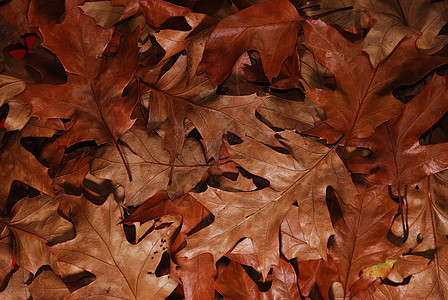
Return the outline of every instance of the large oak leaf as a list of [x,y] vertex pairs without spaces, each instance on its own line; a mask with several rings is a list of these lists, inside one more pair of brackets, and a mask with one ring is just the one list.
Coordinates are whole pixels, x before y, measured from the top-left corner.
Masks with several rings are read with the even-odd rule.
[[[342,217],[338,216],[338,211],[334,208],[332,212],[334,226],[336,233],[333,240],[329,243],[330,252],[338,269],[345,293],[349,291],[353,285],[359,278],[360,272],[365,268],[383,262],[397,252],[398,248],[394,246],[391,242],[387,240],[387,234],[397,210],[397,204],[392,201],[389,197],[387,187],[383,186],[380,187],[376,186],[370,188],[358,186],[361,191],[360,207],[356,208],[341,203]],[[338,204],[336,204],[332,207],[338,207]]]
[[122,226],[118,224],[121,218],[120,208],[111,195],[102,206],[97,206],[91,203],[83,197],[74,198],[70,203],[71,207],[71,216],[77,233],[76,238],[67,242],[55,245],[52,249],[57,258],[57,263],[61,270],[63,276],[70,276],[81,270],[85,270],[95,275],[96,279],[90,284],[73,292],[65,299],[80,299],[94,296],[108,298],[133,299],[162,299],[168,296],[176,286],[176,282],[167,275],[156,277],[155,272],[164,251],[170,247],[171,240],[174,233],[180,225],[179,217],[163,217],[155,226],[154,230],[147,235],[140,243],[133,245],[127,241]]
[[30,84],[22,94],[16,98],[32,105],[32,115],[42,118],[63,118],[72,119],[73,124],[67,133],[60,138],[60,143],[69,146],[75,143],[87,140],[94,140],[99,144],[105,143],[116,144],[119,137],[131,127],[133,123],[130,116],[136,100],[132,93],[122,98],[122,91],[132,78],[137,66],[137,55],[138,51],[137,42],[139,31],[126,36],[115,56],[107,59],[101,57],[112,36],[113,29],[105,30],[95,24],[94,20],[84,15],[76,5],[77,1],[69,0],[66,4],[66,15],[63,24],[50,24],[39,26],[43,37],[43,45],[56,54],[69,74],[67,83],[61,85],[39,84]]
[[144,201],[160,191],[167,191],[170,198],[173,199],[183,194],[188,192],[200,181],[210,167],[206,162],[201,145],[195,139],[186,139],[182,154],[178,156],[173,163],[170,163],[170,154],[162,146],[162,138],[156,134],[150,133],[147,129],[135,127],[122,136],[122,142],[126,144],[126,147],[122,147],[128,165],[133,176],[133,181],[129,181],[126,170],[122,162],[121,157],[116,147],[108,146],[100,149],[96,152],[95,157],[92,162],[91,173],[98,177],[109,179],[122,185],[125,189],[126,198],[125,204],[134,206],[142,204]]
[[248,50],[255,50],[259,51],[266,76],[270,81],[279,74],[283,63],[286,58],[293,55],[299,30],[304,19],[298,13],[295,7],[287,0],[276,1],[270,0],[263,0],[241,11],[222,20],[217,26],[211,35],[206,44],[202,61],[197,72],[205,71],[214,85],[221,84],[231,72],[233,66],[240,56]]
[[[412,255],[423,257],[430,259],[428,267],[425,271],[417,273],[418,269],[414,267],[414,275],[408,285],[403,299],[417,298],[422,299],[444,299],[448,298],[448,242],[446,235],[448,231],[448,208],[447,204],[448,186],[448,174],[446,171],[428,177],[415,184],[406,186],[408,207],[409,237],[405,244],[402,247],[402,252]],[[398,217],[391,228],[392,234],[399,235],[401,232],[401,223]]]
[[149,107],[150,128],[156,128],[166,121],[166,130],[164,146],[171,154],[172,161],[182,150],[185,135],[184,122],[188,118],[198,130],[205,142],[207,157],[218,160],[222,142],[222,136],[229,131],[241,137],[250,136],[268,144],[273,142],[274,132],[255,117],[255,111],[264,98],[254,94],[246,96],[227,96],[217,95],[209,80],[204,76],[195,77],[191,83],[187,84],[187,56],[180,56],[170,70],[161,75],[160,67],[142,71],[142,78],[151,94],[151,101]]
[[406,104],[405,110],[400,116],[383,124],[377,128],[373,136],[366,139],[357,139],[352,141],[358,146],[372,149],[373,155],[364,158],[356,157],[349,161],[349,167],[353,172],[367,174],[367,179],[375,184],[391,185],[399,189],[402,186],[413,183],[427,176],[448,168],[448,143],[428,145],[421,145],[419,141],[420,136],[426,131],[448,111],[448,76],[441,77],[434,73],[433,78],[417,96]]
[[74,234],[73,225],[58,214],[58,206],[61,199],[60,195],[54,198],[45,195],[32,198],[24,198],[14,205],[11,213],[11,217],[4,218],[0,218],[0,224],[6,226],[12,234],[12,239],[14,256],[18,264],[34,274],[43,265],[53,265],[54,257],[48,245],[49,244],[64,241],[73,238]]
[[375,128],[382,123],[399,115],[403,109],[403,104],[392,96],[393,89],[401,85],[414,83],[432,69],[447,62],[447,58],[438,56],[428,56],[421,53],[415,48],[416,35],[405,37],[384,62],[375,67],[372,66],[368,58],[362,51],[362,43],[355,44],[347,40],[334,28],[319,20],[305,22],[304,29],[306,39],[305,44],[313,53],[319,62],[326,66],[335,76],[337,83],[336,91],[331,91],[319,89],[313,89],[306,92],[306,96],[312,101],[324,109],[327,118],[325,122],[343,135],[346,144],[353,138],[365,138],[372,135]]
[[279,254],[279,229],[285,216],[294,202],[298,202],[300,220],[306,241],[310,246],[316,248],[321,256],[326,258],[328,237],[335,233],[331,225],[330,216],[326,203],[326,187],[331,186],[340,193],[344,202],[356,206],[356,200],[357,192],[343,164],[334,149],[329,149],[315,141],[305,138],[291,132],[283,132],[280,137],[280,141],[289,149],[292,155],[282,154],[254,140],[249,140],[238,145],[230,146],[231,159],[252,173],[270,180],[270,188],[249,192],[232,193],[210,188],[206,192],[197,194],[196,198],[215,215],[215,219],[212,224],[189,237],[187,241],[187,247],[178,255],[191,257],[204,252],[209,252],[213,254],[216,261],[244,237],[251,238],[255,248],[262,274],[266,276],[271,265],[277,265]]

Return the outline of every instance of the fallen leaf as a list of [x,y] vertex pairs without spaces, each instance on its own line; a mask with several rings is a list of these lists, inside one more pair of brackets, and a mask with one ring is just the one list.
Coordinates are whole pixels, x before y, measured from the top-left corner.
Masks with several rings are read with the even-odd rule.
[[48,195],[53,196],[52,182],[48,174],[48,169],[39,162],[31,153],[24,149],[20,142],[21,137],[18,133],[14,133],[6,144],[4,144],[1,150],[0,159],[1,164],[3,167],[2,183],[0,185],[0,209],[3,210],[5,209],[10,188],[13,181],[17,180],[30,186]]
[[374,184],[391,185],[399,190],[406,185],[414,183],[427,176],[448,168],[448,164],[442,157],[448,149],[448,144],[444,143],[432,145],[421,145],[419,141],[420,136],[442,117],[447,110],[448,98],[446,96],[448,77],[441,77],[435,74],[432,79],[416,97],[406,104],[405,109],[400,116],[379,126],[371,138],[352,140],[359,147],[369,148],[374,154],[364,158],[356,157],[348,161],[352,172],[367,174],[367,179]]
[[381,263],[395,255],[398,249],[387,238],[387,233],[391,225],[397,210],[397,204],[390,199],[386,186],[364,187],[358,184],[358,187],[361,191],[361,198],[358,200],[360,205],[358,209],[344,204],[332,204],[333,209],[337,210],[337,206],[340,205],[343,216],[337,218],[338,212],[332,210],[333,223],[336,233],[333,241],[329,243],[329,249],[332,257],[338,269],[345,295],[347,294],[353,285],[360,277],[360,272],[364,269],[376,264]]
[[170,154],[162,148],[162,138],[154,134],[143,128],[134,127],[121,138],[121,141],[127,145],[126,147],[121,147],[134,180],[129,182],[128,176],[120,155],[116,147],[110,146],[101,149],[96,153],[91,165],[91,173],[98,177],[112,180],[122,185],[126,191],[125,205],[139,205],[147,199],[160,191],[166,191],[171,199],[178,197],[190,191],[201,179],[206,174],[209,167],[206,162],[201,146],[195,139],[186,139],[182,155],[177,156],[176,160],[171,165],[170,160]]
[[12,131],[19,130],[23,129],[30,119],[31,107],[30,105],[21,103],[16,101],[9,101],[8,104],[9,108],[7,117],[4,125],[7,131]]
[[[41,118],[67,118],[75,121],[67,133],[58,140],[66,147],[85,140],[94,140],[99,144],[107,143],[115,145],[121,135],[131,127],[134,122],[129,118],[137,100],[131,94],[126,97],[121,96],[123,90],[132,78],[137,66],[137,45],[138,31],[126,36],[119,51],[114,57],[107,60],[100,58],[112,35],[113,29],[105,30],[97,26],[92,19],[84,15],[76,5],[76,0],[67,0],[66,5],[66,16],[63,24],[47,24],[40,27],[44,40],[42,44],[58,56],[65,68],[69,73],[67,83],[59,85],[41,84],[29,84],[24,92],[17,99],[32,105],[32,115]],[[96,43],[90,43],[93,38]]]
[[204,76],[195,77],[191,83],[187,85],[186,80],[187,56],[180,56],[174,65],[169,71],[162,75],[154,68],[155,74],[147,71],[143,79],[147,85],[147,90],[151,91],[151,102],[149,110],[150,129],[156,128],[166,121],[166,136],[164,142],[164,148],[170,152],[172,161],[181,152],[184,141],[184,120],[189,119],[200,133],[205,143],[207,157],[218,159],[222,143],[222,135],[229,131],[241,137],[250,136],[271,144],[274,132],[255,117],[255,111],[264,99],[254,94],[242,97],[232,96],[221,96],[216,94],[208,79]]
[[14,257],[18,264],[34,274],[43,265],[47,265],[54,266],[54,257],[49,245],[70,239],[74,237],[73,225],[58,214],[58,207],[61,200],[61,195],[53,198],[45,195],[32,198],[24,198],[14,205],[11,214],[11,218],[0,218],[0,224],[6,227],[11,232],[13,245]]
[[33,299],[39,299],[58,300],[63,298],[71,292],[69,290],[60,277],[55,274],[52,270],[45,270],[40,274],[38,275],[28,287],[29,290]]
[[382,64],[374,68],[366,56],[362,54],[362,43],[354,44],[347,40],[335,29],[319,20],[305,22],[304,29],[306,47],[310,49],[319,61],[328,68],[334,75],[338,85],[336,91],[331,91],[319,89],[313,89],[306,92],[307,98],[322,107],[327,117],[325,122],[344,135],[344,143],[348,144],[352,138],[367,138],[373,134],[375,128],[384,122],[398,116],[403,109],[403,104],[392,96],[392,90],[399,85],[414,83],[432,69],[447,62],[446,58],[442,57],[422,55],[414,46],[417,36],[413,35],[405,38]]
[[185,297],[191,299],[214,299],[215,290],[214,285],[217,275],[216,267],[215,266],[212,255],[205,253],[191,259],[183,258],[179,258],[177,270],[183,284]]
[[[206,252],[212,253],[216,261],[229,250],[243,237],[251,238],[255,248],[263,277],[266,277],[270,267],[278,263],[279,251],[279,228],[290,207],[294,202],[298,202],[301,224],[304,229],[306,241],[310,246],[316,248],[321,256],[326,258],[326,249],[328,239],[334,232],[330,222],[330,217],[325,200],[327,186],[332,186],[335,190],[340,191],[345,202],[355,205],[355,200],[357,193],[349,176],[334,149],[329,149],[314,141],[309,140],[291,132],[282,132],[280,141],[291,150],[292,156],[279,153],[257,141],[251,140],[229,147],[231,159],[252,173],[262,176],[270,181],[270,189],[263,189],[258,191],[233,193],[210,188],[205,192],[195,196],[215,217],[214,222],[209,226],[190,236],[187,241],[187,247],[180,252],[180,256],[192,257],[198,254]],[[304,190],[303,186],[312,187]]]
[[269,81],[270,81],[279,74],[283,61],[289,56],[293,55],[297,38],[298,32],[304,19],[298,14],[296,9],[289,1],[283,0],[279,1],[263,0],[245,9],[222,20],[217,26],[206,43],[202,61],[198,69],[198,73],[205,71],[214,86],[222,83],[230,73],[233,66],[240,56],[248,50],[255,50],[259,51],[266,75]]
[[179,6],[169,2],[161,0],[111,0],[110,3],[112,5],[120,5],[125,7],[123,14],[119,20],[120,21],[130,17],[134,15],[141,9],[149,23],[150,23],[156,27],[159,27],[169,19],[175,17],[183,16],[191,12],[191,10],[185,7]]
[[25,284],[28,280],[31,274],[23,268],[19,268],[11,277],[5,290],[0,293],[0,300],[20,300],[27,299],[31,296],[27,285]]
[[94,2],[87,2],[80,6],[84,13],[95,20],[97,24],[104,28],[108,28],[115,24],[121,17],[124,11],[124,6],[111,5],[111,1],[96,1]]
[[[163,217],[158,224],[165,224],[169,226],[157,229],[158,226],[139,243],[135,245],[130,244],[126,239],[123,230],[119,224],[121,217],[120,208],[111,196],[99,207],[91,203],[83,197],[76,197],[70,203],[72,207],[70,216],[73,221],[77,234],[75,239],[53,246],[52,250],[57,258],[57,263],[64,277],[69,276],[81,270],[85,270],[95,275],[96,279],[88,285],[77,290],[66,297],[66,299],[78,299],[95,295],[99,297],[112,297],[128,299],[157,299],[167,297],[178,284],[167,275],[156,277],[155,271],[165,249],[168,249],[173,234],[180,225],[179,217]],[[133,264],[129,263],[132,258]]]

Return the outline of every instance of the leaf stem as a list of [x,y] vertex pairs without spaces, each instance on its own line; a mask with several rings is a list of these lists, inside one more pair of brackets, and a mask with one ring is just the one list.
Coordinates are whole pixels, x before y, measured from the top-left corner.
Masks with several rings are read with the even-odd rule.
[[137,91],[138,105],[140,112],[141,113],[147,127],[149,121],[148,118],[148,117],[144,111],[143,106],[141,102],[140,87],[140,78],[134,75],[134,79],[135,77],[137,81]]
[[119,153],[124,165],[130,182],[134,181],[133,180],[130,168],[128,164],[120,147],[118,142],[114,140],[115,144],[116,147]]
[[[400,184],[398,184],[397,189],[400,206],[401,219],[403,231],[403,238],[402,243],[405,243],[408,237],[409,233],[408,218],[407,213],[408,215],[407,200],[407,194],[406,192],[404,198],[401,194],[401,188]],[[405,192],[406,190],[406,185],[405,187]]]

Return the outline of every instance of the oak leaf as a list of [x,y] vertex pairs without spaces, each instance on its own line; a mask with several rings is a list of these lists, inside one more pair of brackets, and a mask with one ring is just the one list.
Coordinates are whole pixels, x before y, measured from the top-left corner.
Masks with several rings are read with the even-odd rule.
[[210,36],[206,43],[202,61],[198,68],[198,72],[206,72],[214,86],[222,83],[230,73],[235,63],[242,54],[249,50],[257,50],[260,54],[267,79],[270,81],[279,74],[282,64],[287,57],[293,55],[299,30],[304,19],[298,13],[296,9],[289,1],[283,0],[279,1],[267,0],[263,0],[245,9],[227,17],[220,22]]
[[336,266],[330,255],[327,262],[322,259],[298,261],[299,273],[298,280],[298,284],[303,295],[310,297],[312,299],[328,299],[329,290],[332,284],[341,280],[340,279]]
[[18,94],[19,94],[24,90],[26,86],[25,82],[17,78],[1,74],[0,75],[0,106],[4,105],[9,100]]
[[62,299],[70,293],[69,290],[60,277],[55,274],[52,270],[43,270],[33,281],[28,287],[33,299],[40,299],[57,300]]
[[166,1],[160,0],[111,0],[110,3],[112,5],[117,5],[124,6],[124,11],[122,15],[118,21],[121,21],[134,15],[140,10],[142,10],[148,22],[155,26],[155,27],[159,27],[170,18],[175,17],[183,16],[191,12],[189,8],[176,5],[172,3]]
[[448,22],[448,3],[444,1],[435,2],[428,0],[413,1],[407,0],[388,1],[382,0],[369,1],[365,0],[358,0],[356,6],[360,9],[367,9],[368,13],[374,17],[377,21],[370,30],[366,37],[369,46],[365,45],[364,50],[369,53],[372,64],[376,65],[391,52],[403,37],[411,33],[417,33],[421,35],[416,42],[417,48],[429,54],[434,54],[448,44],[448,37],[439,34],[441,30]]
[[392,90],[400,85],[414,83],[432,69],[447,62],[447,58],[438,56],[429,56],[419,53],[414,45],[417,38],[415,35],[406,37],[387,58],[383,63],[374,68],[367,57],[362,53],[362,43],[358,44],[352,43],[346,39],[334,28],[319,20],[312,20],[304,23],[305,44],[313,53],[319,62],[326,66],[335,76],[337,83],[336,91],[331,91],[319,89],[313,89],[306,92],[307,98],[322,107],[327,117],[324,122],[343,134],[345,144],[349,143],[352,138],[365,138],[372,135],[375,128],[382,123],[399,115],[403,109],[403,104],[392,96]]
[[270,180],[270,187],[258,191],[233,193],[210,188],[205,193],[200,193],[195,196],[215,217],[215,221],[209,226],[190,236],[187,241],[187,247],[181,251],[180,256],[192,257],[200,253],[209,252],[213,254],[216,261],[229,250],[243,237],[251,238],[254,245],[263,277],[267,275],[271,265],[277,265],[279,253],[279,229],[284,218],[293,203],[298,201],[301,224],[304,229],[306,241],[310,246],[316,248],[321,256],[326,258],[328,238],[334,233],[326,203],[326,190],[329,185],[341,193],[342,197],[346,203],[356,205],[357,192],[346,170],[334,149],[330,149],[314,141],[291,132],[283,132],[280,136],[280,142],[289,149],[292,155],[282,154],[254,140],[249,140],[238,145],[229,146],[230,158],[252,173]]
[[[112,29],[105,30],[95,25],[95,21],[84,15],[76,5],[76,0],[66,1],[66,16],[62,24],[49,24],[40,26],[40,30],[43,36],[43,45],[56,54],[69,74],[67,83],[62,85],[38,84],[29,84],[25,90],[17,99],[32,105],[32,115],[41,118],[65,118],[72,119],[73,123],[70,129],[59,140],[62,145],[69,146],[82,141],[94,140],[99,144],[107,143],[116,145],[119,137],[131,127],[134,122],[129,118],[137,100],[131,95],[121,97],[123,90],[132,78],[137,66],[137,49],[138,30],[125,37],[119,50],[113,58],[106,59],[100,58],[110,40],[113,33]],[[90,42],[95,39],[95,43]]]
[[14,271],[13,260],[13,253],[11,245],[12,243],[12,235],[10,231],[2,224],[0,227],[0,286],[4,286],[6,282],[8,276],[10,272]]
[[84,13],[90,17],[96,20],[97,24],[104,28],[108,28],[110,27],[120,20],[125,8],[123,6],[115,5],[111,5],[111,1],[96,1],[92,2],[87,2],[80,6]]
[[166,129],[164,147],[170,152],[172,160],[181,153],[185,135],[184,124],[185,119],[190,120],[199,132],[204,140],[207,157],[218,160],[222,142],[222,135],[229,131],[241,137],[250,136],[268,144],[272,143],[274,132],[255,117],[255,111],[264,99],[254,94],[240,97],[234,96],[217,95],[206,76],[197,76],[188,85],[186,81],[187,75],[187,56],[180,56],[174,65],[164,74],[160,72],[161,67],[151,69],[144,72],[142,79],[148,87],[144,91],[151,91],[151,100],[149,111],[150,129],[159,127],[162,123],[166,122]]
[[383,186],[365,187],[357,186],[361,191],[360,207],[356,208],[341,203],[342,217],[338,217],[337,204],[333,204],[332,216],[336,233],[333,240],[329,243],[329,248],[331,255],[334,260],[339,272],[344,291],[347,294],[359,277],[360,272],[366,268],[383,262],[394,255],[398,249],[391,242],[387,240],[387,234],[397,210],[397,205],[389,198],[387,187]]
[[28,287],[25,283],[29,280],[32,274],[22,267],[14,273],[10,279],[6,288],[4,291],[0,292],[0,300],[18,300],[27,299],[31,296]]
[[177,271],[182,280],[182,285],[183,283],[185,297],[191,299],[214,299],[215,290],[214,285],[217,275],[216,267],[215,266],[212,255],[205,253],[191,259],[184,258],[180,258],[178,262],[179,264]]
[[208,17],[207,15],[195,13],[190,13],[184,17],[187,22],[190,26],[192,30],[186,31],[167,29],[163,29],[153,34],[156,40],[165,51],[165,54],[162,60],[167,59],[184,50],[186,51],[188,60],[187,73],[187,83],[189,83],[195,75],[202,58],[203,53],[206,42],[211,32],[213,26],[217,21],[213,18]]
[[267,95],[260,106],[258,107],[257,112],[262,118],[263,122],[267,124],[271,127],[293,130],[300,132],[311,129],[320,124],[323,113],[320,108],[307,99],[302,101],[290,100],[277,97],[273,95]]
[[306,241],[307,240],[303,229],[301,223],[299,216],[299,210],[297,206],[292,206],[287,213],[282,222],[280,236],[281,234],[281,250],[284,256],[289,260],[295,258],[299,261],[318,260],[321,258],[319,254],[316,249],[311,247]]
[[[156,225],[153,231],[148,234],[140,243],[133,245],[128,242],[122,228],[119,224],[121,217],[120,208],[111,195],[100,207],[91,203],[83,197],[75,197],[70,202],[72,208],[70,216],[73,221],[77,234],[75,239],[53,246],[52,250],[57,258],[57,263],[64,277],[72,275],[83,269],[95,275],[96,279],[88,285],[77,290],[66,297],[66,299],[76,299],[90,297],[94,295],[98,297],[113,297],[125,299],[157,299],[167,297],[178,284],[167,276],[156,277],[155,271],[165,249],[169,248],[171,239],[174,233],[180,225],[179,217],[163,217]],[[164,224],[168,226],[157,227]]]
[[10,138],[7,143],[3,145],[0,155],[0,160],[3,170],[2,181],[0,185],[0,210],[4,210],[11,185],[16,180],[17,180],[30,186],[48,195],[53,196],[52,182],[48,174],[48,169],[44,166],[29,152],[20,144],[21,135],[18,133],[14,133]]
[[74,232],[72,224],[63,218],[58,213],[58,206],[62,196],[58,196],[53,198],[45,195],[32,198],[24,198],[14,205],[11,213],[11,217],[0,219],[0,224],[6,227],[12,233],[12,237],[14,256],[18,264],[34,274],[43,265],[48,265],[52,266],[55,258],[47,244],[51,244],[67,240],[73,238]]
[[298,289],[296,284],[297,280],[296,274],[292,266],[283,260],[281,260],[278,266],[274,267],[272,275],[272,287],[266,292],[260,292],[256,284],[249,276],[241,265],[233,261],[231,261],[224,271],[218,278],[215,284],[217,291],[226,299],[296,299],[300,297]]
[[[406,187],[406,191],[408,206],[409,238],[402,247],[402,251],[409,255],[418,256],[430,259],[429,264],[427,269],[414,275],[408,285],[403,299],[415,297],[422,299],[443,299],[448,297],[448,257],[447,253],[448,241],[446,237],[446,232],[448,232],[448,213],[447,204],[448,180],[446,171],[428,177],[416,183]],[[392,226],[391,230],[393,234],[399,235],[401,231],[401,223],[399,217]],[[415,268],[410,271],[419,272],[418,268]]]
[[375,184],[390,185],[398,189],[406,185],[414,183],[427,176],[448,168],[448,161],[444,158],[448,147],[447,143],[428,145],[421,145],[419,141],[420,136],[444,115],[448,110],[448,98],[446,94],[448,90],[448,76],[441,77],[434,73],[433,78],[417,96],[405,105],[405,109],[399,117],[386,122],[377,128],[373,136],[366,139],[357,139],[352,142],[360,147],[369,148],[374,154],[366,158],[356,157],[348,161],[352,172],[366,174],[369,181]]
[[8,111],[8,115],[5,121],[4,125],[7,131],[12,131],[19,130],[23,129],[30,119],[31,107],[30,105],[15,101],[9,101],[8,104],[9,109]]
[[126,144],[126,147],[122,147],[128,165],[133,176],[133,181],[129,181],[126,170],[122,162],[121,157],[116,147],[108,146],[98,150],[92,162],[91,169],[91,173],[96,176],[102,178],[109,179],[120,184],[125,188],[126,194],[125,204],[134,206],[142,204],[144,201],[160,191],[166,191],[171,199],[177,198],[183,194],[188,192],[198,183],[207,172],[210,166],[207,165],[201,146],[196,140],[190,138],[185,141],[182,154],[178,156],[172,164],[170,161],[170,154],[162,146],[162,137],[149,132],[146,128],[135,127],[130,130],[122,137],[121,141]]

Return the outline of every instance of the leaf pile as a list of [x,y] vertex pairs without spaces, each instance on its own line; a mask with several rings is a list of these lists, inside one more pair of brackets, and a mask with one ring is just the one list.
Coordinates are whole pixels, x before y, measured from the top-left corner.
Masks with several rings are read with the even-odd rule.
[[2,167],[0,187],[0,299],[448,299],[448,0],[374,0],[314,1],[294,0],[168,1],[160,0],[60,1],[14,0],[0,2],[0,163]]

